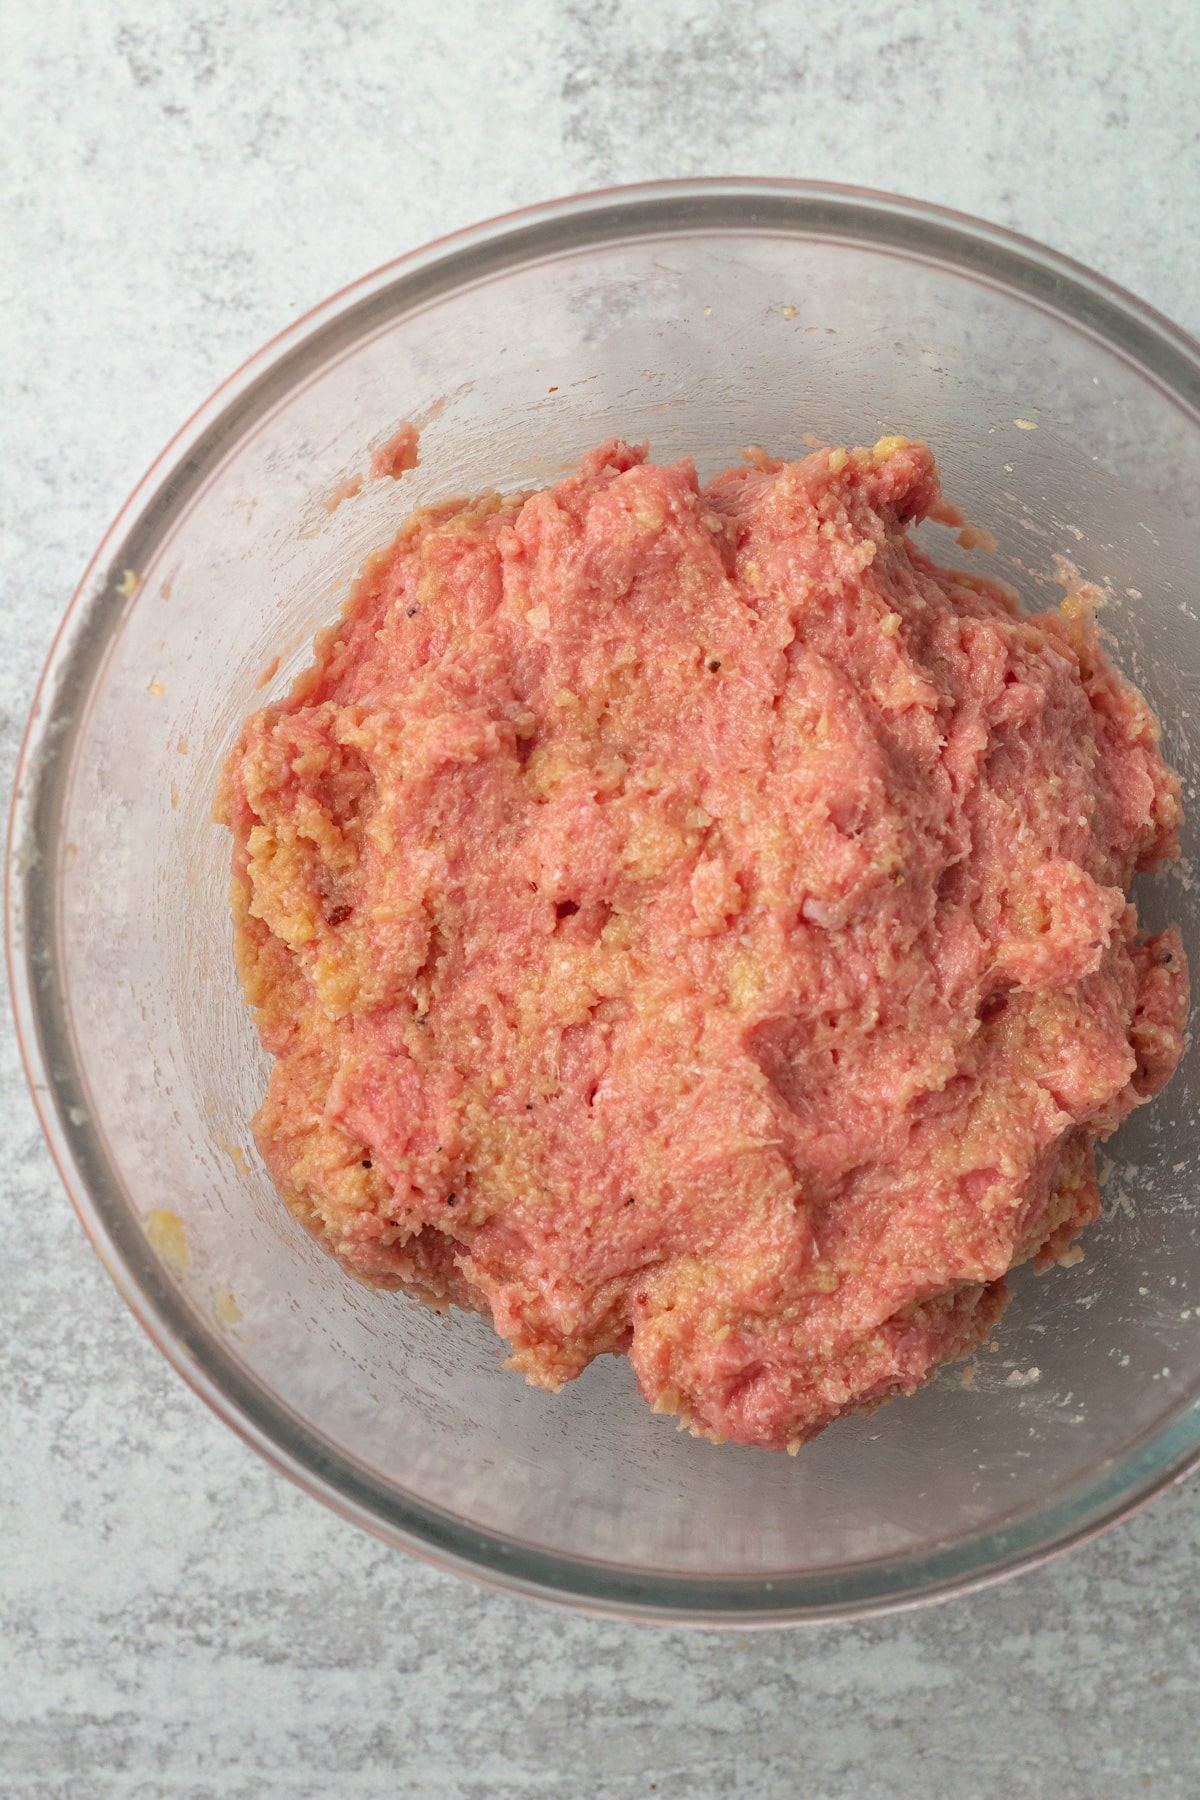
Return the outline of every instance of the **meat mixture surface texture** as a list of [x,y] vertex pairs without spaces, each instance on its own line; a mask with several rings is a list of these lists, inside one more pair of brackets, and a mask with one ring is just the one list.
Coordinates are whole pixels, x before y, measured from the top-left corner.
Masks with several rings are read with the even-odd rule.
[[927,446],[896,438],[781,464],[763,455],[700,486],[690,460],[658,467],[628,443],[606,442],[552,489],[418,509],[367,567],[288,698],[251,716],[227,765],[218,809],[233,831],[237,962],[274,1070],[254,1128],[263,1158],[293,1214],[358,1278],[489,1315],[528,1380],[555,1391],[603,1352],[627,1354],[646,1400],[712,1439],[791,1450],[840,1415],[910,1391],[989,1332],[1006,1301],[1005,1273],[1024,1259],[1072,1261],[1075,1235],[1099,1212],[1093,1146],[1164,1083],[1181,1055],[1188,980],[1176,932],[1142,939],[1126,893],[1132,875],[1178,853],[1179,785],[1160,757],[1155,717],[1105,657],[1086,601],[1027,617],[1002,584],[936,566],[907,535],[914,521],[949,516]]

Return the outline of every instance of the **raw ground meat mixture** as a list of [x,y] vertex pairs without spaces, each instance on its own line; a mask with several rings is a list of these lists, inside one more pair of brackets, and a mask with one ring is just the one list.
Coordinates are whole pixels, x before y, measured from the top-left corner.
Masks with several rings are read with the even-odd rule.
[[1098,1214],[1093,1145],[1165,1082],[1181,1054],[1188,981],[1176,932],[1141,940],[1126,891],[1132,875],[1177,853],[1179,784],[1159,757],[1154,716],[1105,658],[1084,598],[1031,618],[1002,584],[935,566],[906,533],[929,513],[949,520],[928,448],[897,438],[781,464],[762,455],[700,487],[690,460],[659,467],[627,443],[605,442],[551,490],[419,509],[368,566],[289,697],[251,717],[227,765],[219,811],[233,830],[237,959],[274,1072],[254,1129],[267,1166],[291,1210],[355,1276],[488,1314],[529,1381],[556,1390],[602,1352],[628,1355],[646,1400],[708,1438],[792,1450],[839,1415],[909,1391],[993,1329],[1014,1262],[1072,1260],[1074,1235]]

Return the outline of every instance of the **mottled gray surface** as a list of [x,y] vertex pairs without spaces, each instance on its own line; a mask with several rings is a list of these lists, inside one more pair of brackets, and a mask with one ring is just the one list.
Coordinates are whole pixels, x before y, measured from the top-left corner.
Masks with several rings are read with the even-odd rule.
[[[189,0],[0,0],[3,217],[3,583],[0,742],[7,777],[36,674],[74,580],[131,483],[209,388],[281,325],[359,272],[456,225],[562,191],[662,174],[737,172],[819,176],[881,186],[976,211],[1040,237],[1125,282],[1195,332],[1200,326],[1194,235],[1200,174],[1195,0],[1012,0],[993,7],[908,2],[853,8],[674,0],[508,1],[247,0],[225,7]],[[3,1364],[0,1395],[0,1793],[30,1800],[423,1796],[788,1796],[820,1798],[1194,1796],[1198,1791],[1200,1483],[1195,1482],[1044,1572],[921,1614],[844,1628],[739,1638],[597,1624],[497,1597],[378,1547],[276,1477],[209,1416],[144,1341],[87,1249],[43,1149],[7,1028],[0,1047]]]

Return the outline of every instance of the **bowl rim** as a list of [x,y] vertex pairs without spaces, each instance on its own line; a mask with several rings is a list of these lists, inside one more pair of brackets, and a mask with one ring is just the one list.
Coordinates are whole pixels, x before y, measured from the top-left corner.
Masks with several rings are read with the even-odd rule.
[[554,1552],[481,1528],[393,1489],[336,1449],[243,1369],[182,1297],[151,1250],[81,1100],[87,1094],[74,1060],[66,998],[57,991],[59,817],[79,714],[110,640],[135,596],[125,579],[245,430],[339,346],[360,340],[375,321],[392,320],[499,271],[622,240],[695,231],[771,232],[892,252],[986,282],[1101,339],[1200,424],[1200,343],[1105,276],[1014,232],[929,203],[834,183],[727,177],[661,181],[598,190],[519,209],[432,241],[352,282],[290,324],[228,377],[170,440],[124,503],[93,556],[64,614],[38,684],[20,750],[11,800],[5,876],[6,956],[18,1044],[39,1120],[65,1189],[93,1246],[129,1308],[167,1360],[226,1424],[303,1489],[385,1541],[495,1587],[601,1615],[674,1624],[750,1626],[826,1622],[895,1611],[981,1587],[1038,1564],[1133,1512],[1200,1464],[1200,1403],[1188,1401],[1124,1452],[1061,1494],[1001,1525],[916,1557],[883,1558],[832,1571],[746,1578],[643,1571]]

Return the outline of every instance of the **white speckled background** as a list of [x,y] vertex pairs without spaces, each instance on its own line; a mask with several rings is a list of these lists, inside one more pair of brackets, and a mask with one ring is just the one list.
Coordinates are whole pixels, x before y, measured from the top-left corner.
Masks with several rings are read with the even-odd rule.
[[[346,281],[430,237],[522,203],[608,182],[693,173],[801,174],[880,186],[979,212],[1093,264],[1199,332],[1200,86],[1196,0],[957,0],[838,7],[795,0],[500,0],[242,0],[224,7],[204,0],[0,0],[0,310],[3,576],[0,735],[6,785],[34,683],[57,620],[90,552],[134,480],[210,388],[279,327]],[[0,1049],[0,1794],[30,1800],[296,1800],[411,1795],[489,1800],[738,1796],[817,1800],[1187,1797],[1200,1793],[1200,1480],[1165,1495],[1140,1516],[1041,1572],[938,1609],[870,1624],[741,1638],[600,1624],[500,1598],[381,1548],[284,1483],[210,1417],[144,1340],[87,1248],[43,1148],[6,1024]]]

